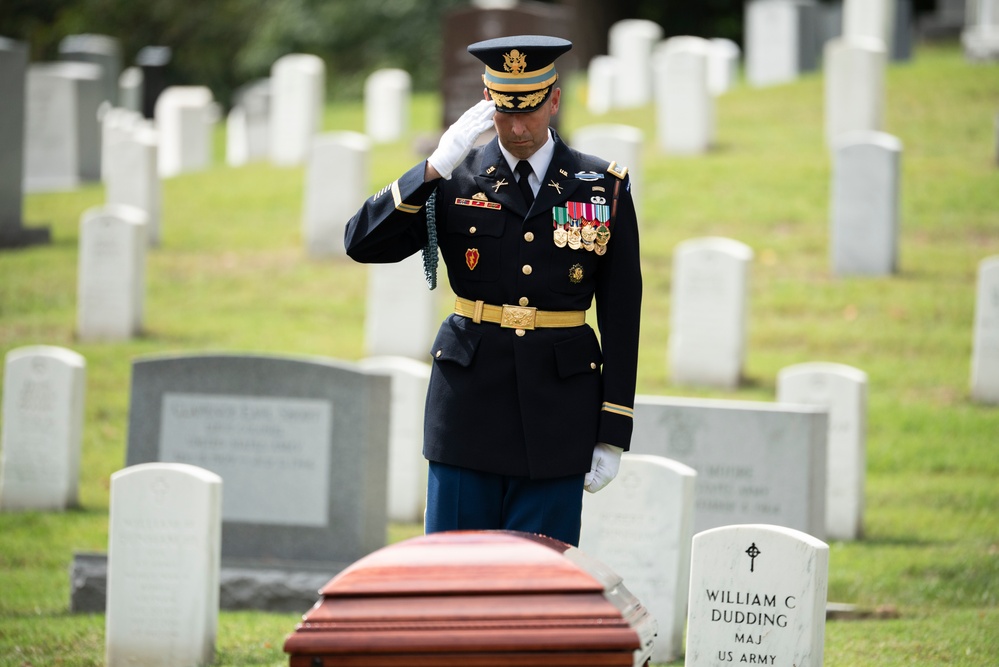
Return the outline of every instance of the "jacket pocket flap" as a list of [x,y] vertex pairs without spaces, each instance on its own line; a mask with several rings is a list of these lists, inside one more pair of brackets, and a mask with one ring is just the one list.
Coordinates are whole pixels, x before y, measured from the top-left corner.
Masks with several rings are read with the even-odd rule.
[[454,321],[448,320],[439,330],[431,351],[433,358],[437,361],[448,361],[467,368],[471,363],[480,342],[480,334],[466,330],[455,325]]
[[556,361],[559,376],[563,378],[582,373],[595,373],[599,372],[602,356],[596,337],[591,331],[589,333],[558,342],[554,346]]

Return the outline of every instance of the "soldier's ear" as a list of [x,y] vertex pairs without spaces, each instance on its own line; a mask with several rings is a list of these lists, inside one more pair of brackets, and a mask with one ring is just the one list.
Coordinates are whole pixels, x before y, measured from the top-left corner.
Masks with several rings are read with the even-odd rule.
[[484,99],[488,101],[489,100],[491,99],[489,93],[488,88],[484,87],[483,90],[483,95]]

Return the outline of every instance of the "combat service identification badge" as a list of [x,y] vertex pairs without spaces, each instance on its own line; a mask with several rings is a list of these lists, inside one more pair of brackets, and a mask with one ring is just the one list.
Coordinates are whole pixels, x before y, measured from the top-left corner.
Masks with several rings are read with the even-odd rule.
[[475,248],[470,248],[466,250],[465,256],[466,264],[470,271],[475,269],[479,260],[479,251]]

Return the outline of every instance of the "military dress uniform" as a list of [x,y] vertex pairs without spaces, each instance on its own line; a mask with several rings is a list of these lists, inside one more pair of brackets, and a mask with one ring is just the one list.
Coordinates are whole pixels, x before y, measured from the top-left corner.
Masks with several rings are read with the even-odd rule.
[[[426,404],[424,454],[428,460],[465,469],[534,480],[579,476],[589,471],[595,443],[604,442],[628,450],[632,429],[642,287],[637,222],[626,168],[568,147],[553,130],[549,130],[554,152],[533,204],[527,204],[496,139],[472,150],[447,179],[424,182],[425,164],[421,162],[368,200],[350,220],[345,231],[346,254],[362,263],[396,262],[426,248],[435,256],[438,245],[456,301],[455,312],[444,320],[429,353],[433,364]],[[595,299],[599,336],[585,321],[585,314]]]

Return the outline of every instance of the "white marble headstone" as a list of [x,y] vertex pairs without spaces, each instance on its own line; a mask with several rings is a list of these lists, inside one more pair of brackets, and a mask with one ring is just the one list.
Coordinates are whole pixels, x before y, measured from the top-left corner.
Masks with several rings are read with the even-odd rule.
[[723,527],[698,533],[693,539],[685,667],[711,667],[748,664],[805,667],[820,667],[823,663],[825,615],[828,581],[829,548],[825,543],[803,532],[770,525],[749,524]]
[[303,235],[308,253],[311,257],[345,256],[344,231],[350,212],[359,209],[369,194],[369,157],[371,149],[371,140],[364,134],[347,131],[319,134],[313,138],[305,175],[305,198],[303,208]]
[[617,75],[617,67],[614,57],[606,55],[598,55],[590,60],[587,71],[587,108],[591,114],[598,115],[606,114],[613,108],[614,82]]
[[627,167],[631,185],[632,197],[641,220],[642,165],[641,157],[645,139],[643,132],[637,127],[620,124],[607,123],[590,125],[578,128],[573,134],[571,143],[575,149],[616,163],[618,167]]
[[674,254],[673,278],[671,292],[671,323],[668,352],[671,381],[678,385],[735,388],[740,381],[745,360],[749,306],[749,284],[753,251],[746,245],[730,238],[705,237],[686,241],[678,245]]
[[169,86],[158,96],[155,106],[155,119],[159,140],[158,156],[160,176],[171,177],[183,173],[207,168],[211,162],[213,128],[218,116],[218,109],[209,88],[202,86]]
[[843,36],[848,37],[867,37],[879,40],[884,48],[888,51],[892,46],[894,41],[896,8],[897,0],[843,0]]
[[391,375],[391,408],[389,418],[388,471],[388,486],[387,509],[389,521],[420,524],[423,520],[426,502],[428,471],[428,464],[422,453],[424,417],[426,398],[431,370],[428,363],[405,357],[391,356],[363,358],[358,365],[363,369]]
[[196,466],[172,463],[152,463],[128,467],[111,475],[106,620],[106,664],[110,667],[150,666],[161,667],[208,664],[214,660],[219,603],[221,539],[222,477]]
[[77,496],[84,404],[86,362],[82,356],[68,349],[51,346],[30,346],[13,349],[6,354],[3,383],[2,432],[0,436],[0,510],[62,510],[77,505]]
[[326,69],[324,61],[317,56],[309,54],[289,54],[279,58],[271,67],[271,77],[270,157],[273,164],[281,166],[297,166],[305,163],[309,154],[313,138],[322,129],[322,117],[325,99]]
[[130,206],[116,204],[88,209],[81,217],[78,266],[77,305],[77,334],[80,340],[89,341],[99,340],[118,341],[130,339],[141,330],[145,292],[145,259],[147,240],[148,217],[144,211]]
[[271,96],[269,79],[259,79],[240,88],[235,95],[235,102],[227,117],[226,130],[226,162],[231,166],[241,166],[250,162],[267,159],[269,155],[270,112]]
[[639,395],[636,399],[631,452],[665,457],[688,465],[698,472],[695,508],[695,531],[738,523],[766,523],[785,526],[825,538],[826,441],[828,436],[828,409],[819,406],[763,402]]
[[652,79],[651,58],[654,45],[662,39],[664,32],[662,27],[655,22],[643,19],[624,19],[613,24],[608,31],[608,52],[615,60],[617,71],[612,101],[614,108],[637,108],[649,103],[652,98]]
[[999,404],[999,254],[985,259],[979,263],[977,283],[971,377],[971,394],[973,399],[982,403]]
[[422,257],[417,253],[399,262],[383,264],[369,264],[368,269],[367,303],[365,319],[365,349],[368,356],[403,356],[418,360],[427,360],[441,319],[438,307],[444,291],[438,290],[430,291],[424,279]]
[[711,53],[711,45],[708,40],[696,37],[676,37],[663,41],[655,50],[653,56],[653,69],[657,134],[659,147],[668,154],[695,155],[707,152],[714,138],[715,120],[714,97],[709,88],[708,76]]
[[831,221],[831,250],[833,271],[838,275],[863,275],[884,276],[896,273],[898,261],[902,143],[890,134],[871,132],[841,134],[833,147],[833,158],[830,217]]
[[961,34],[961,40],[966,57],[972,61],[994,61],[999,60],[999,0],[968,0],[965,21],[965,26]]
[[761,87],[786,83],[796,80],[800,74],[813,68],[817,48],[815,42],[817,38],[818,6],[814,0],[751,0],[746,4],[745,17],[745,52],[746,80],[750,85]]
[[868,37],[835,38],[826,43],[824,61],[824,85],[825,131],[827,144],[832,145],[844,134],[861,131],[882,131],[884,123],[885,103],[885,72],[887,61],[887,52],[878,40]]
[[404,70],[395,68],[386,68],[374,72],[366,78],[364,90],[365,133],[374,143],[385,143],[397,141],[404,137],[409,127],[410,99],[412,84],[410,74]]
[[118,93],[119,107],[142,113],[143,88],[143,81],[144,79],[143,70],[139,67],[132,66],[124,69],[118,79]]
[[121,69],[121,49],[119,40],[108,35],[98,34],[75,34],[64,37],[59,44],[59,50],[60,60],[69,61],[89,62],[100,66],[102,70],[102,99],[112,105],[118,104],[118,91],[117,84]]
[[708,83],[709,89],[713,95],[717,96],[721,95],[735,87],[738,81],[740,60],[742,55],[741,49],[736,42],[725,38],[711,38],[708,68]]
[[105,143],[105,190],[107,203],[132,206],[146,213],[147,219],[146,241],[150,247],[159,246],[161,238],[162,200],[162,185],[159,170],[158,152],[159,148],[158,134],[151,124],[141,118],[132,118],[135,123]]
[[626,453],[622,457],[619,473],[612,483],[596,494],[584,493],[581,532],[579,549],[607,565],[623,579],[625,586],[639,599],[658,622],[658,631],[652,654],[653,662],[673,661],[681,654],[685,624],[694,512],[695,471],[687,466],[664,457]]
[[863,536],[863,519],[865,502],[867,394],[868,376],[861,370],[842,364],[816,362],[798,364],[781,369],[777,378],[777,401],[824,406],[829,410],[829,434],[827,446],[826,515],[826,538],[837,540],[857,540]]
[[103,100],[102,71],[99,65],[80,62],[35,63],[28,67],[26,90],[24,186],[27,192],[74,189],[83,181],[95,181],[100,179],[100,128],[98,118],[98,108]]

